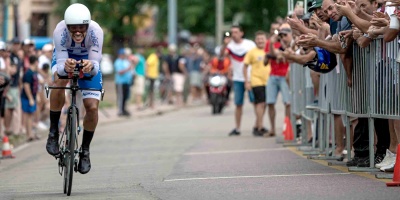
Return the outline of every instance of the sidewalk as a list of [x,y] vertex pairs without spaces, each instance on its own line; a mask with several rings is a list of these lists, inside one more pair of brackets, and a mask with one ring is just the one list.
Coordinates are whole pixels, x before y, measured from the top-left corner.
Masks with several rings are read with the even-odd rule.
[[[172,105],[166,105],[164,104],[158,105],[153,109],[147,108],[143,110],[139,111],[136,110],[136,106],[134,104],[130,104],[127,110],[131,112],[131,116],[127,117],[121,117],[117,115],[117,108],[113,107],[99,109],[99,116],[98,127],[102,125],[121,121],[151,117],[158,116],[156,115],[161,115],[181,109],[185,109],[196,106],[203,106],[201,105],[187,105],[180,108],[176,106]],[[18,135],[14,135],[9,137],[10,144],[12,149],[15,149],[23,144],[27,144],[26,139],[26,134],[20,134]],[[47,136],[48,132],[49,131],[45,130],[38,131],[38,135],[42,140],[47,139]],[[0,151],[3,145],[0,144]],[[81,127],[82,125],[82,119],[81,121]]]
[[[99,109],[99,120],[98,124],[104,124],[113,123],[113,122],[126,120],[139,118],[143,118],[155,116],[178,110],[179,108],[173,105],[159,105],[153,109],[147,108],[143,110],[139,111],[136,110],[136,106],[134,104],[130,104],[127,110],[131,113],[131,117],[122,117],[118,116],[118,110],[115,108],[111,108]],[[186,108],[191,107],[190,105],[188,106],[183,107],[183,109]]]

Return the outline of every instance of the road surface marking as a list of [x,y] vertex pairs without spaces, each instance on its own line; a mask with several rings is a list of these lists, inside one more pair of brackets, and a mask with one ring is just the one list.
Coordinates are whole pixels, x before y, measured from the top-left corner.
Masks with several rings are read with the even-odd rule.
[[268,149],[257,149],[239,150],[221,151],[217,151],[199,152],[191,152],[183,154],[184,155],[203,155],[218,154],[222,154],[239,153],[246,153],[259,152],[274,151],[278,151],[289,150],[286,148],[270,148]]
[[213,177],[195,178],[176,179],[170,179],[164,180],[164,182],[168,182],[185,181],[207,180],[211,180],[228,179],[235,179],[254,178],[267,178],[286,177],[294,177],[313,176],[324,176],[343,175],[349,175],[352,173],[327,173],[323,174],[300,174],[282,175],[269,175],[251,176],[240,176],[222,177]]
[[19,146],[13,150],[13,153],[16,153],[28,147],[30,145],[27,143],[25,143]]

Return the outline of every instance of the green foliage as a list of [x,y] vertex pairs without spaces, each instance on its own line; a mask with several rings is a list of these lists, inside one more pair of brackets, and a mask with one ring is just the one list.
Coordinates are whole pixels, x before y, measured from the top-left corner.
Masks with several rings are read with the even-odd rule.
[[[231,23],[236,14],[241,13],[243,14],[243,20],[241,24],[246,30],[248,32],[254,32],[257,30],[263,30],[267,31],[271,22],[273,22],[277,16],[284,17],[287,13],[287,2],[284,0],[260,0],[238,1],[232,1],[224,0],[224,19],[225,23]],[[215,10],[216,8],[215,1],[191,0],[177,0],[178,6],[178,21],[180,29],[186,29],[193,33],[203,33],[213,35],[215,32],[215,23],[216,15]],[[168,9],[167,0],[153,0],[151,2],[159,6],[160,10],[159,25],[158,30],[163,33],[167,33],[167,19]]]
[[[158,25],[158,34],[160,37],[166,35],[168,24],[168,0],[78,0],[77,2],[85,5],[92,11],[92,19],[99,23],[104,30],[105,34],[104,52],[112,53],[112,49],[118,49],[122,44],[131,46],[132,40],[135,31],[135,27],[133,23],[133,16],[137,15],[141,4],[148,3],[159,6]],[[234,1],[224,0],[224,20],[226,24],[230,24],[237,13],[243,14],[243,20],[241,24],[245,29],[249,36],[257,30],[263,30],[268,31],[269,25],[278,16],[285,16],[287,12],[286,0],[262,0]],[[178,6],[178,26],[180,30],[186,29],[193,33],[202,33],[210,35],[215,35],[215,30],[216,8],[215,1],[193,0],[177,0]],[[70,0],[55,0],[58,6],[55,11],[62,19],[65,10],[70,4]]]

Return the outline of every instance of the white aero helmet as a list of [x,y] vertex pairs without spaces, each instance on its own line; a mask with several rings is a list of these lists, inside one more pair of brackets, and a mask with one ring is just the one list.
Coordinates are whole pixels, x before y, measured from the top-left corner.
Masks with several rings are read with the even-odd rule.
[[91,14],[88,8],[84,5],[79,3],[77,3],[70,5],[66,10],[64,16],[64,18],[66,25],[72,25],[89,24],[91,21]]

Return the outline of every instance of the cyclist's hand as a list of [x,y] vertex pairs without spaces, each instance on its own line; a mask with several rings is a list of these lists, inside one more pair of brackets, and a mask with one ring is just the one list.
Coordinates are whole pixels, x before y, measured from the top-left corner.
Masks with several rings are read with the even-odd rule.
[[82,62],[83,66],[82,71],[84,73],[90,73],[93,68],[93,65],[91,61],[89,60],[83,60]]
[[75,67],[76,67],[76,65],[77,61],[71,58],[68,58],[65,62],[65,66],[64,68],[66,72],[73,72]]
[[35,104],[34,99],[29,99],[29,104],[30,106],[34,106],[34,102]]

